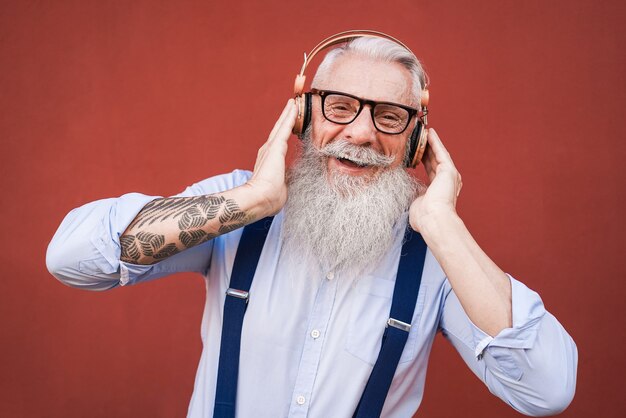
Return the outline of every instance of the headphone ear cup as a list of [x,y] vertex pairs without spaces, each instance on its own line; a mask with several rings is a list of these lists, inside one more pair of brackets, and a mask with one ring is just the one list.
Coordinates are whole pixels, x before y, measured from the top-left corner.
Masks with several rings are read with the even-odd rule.
[[297,108],[297,114],[295,122],[292,131],[293,134],[300,137],[303,130],[302,128],[303,122],[303,99],[301,95],[296,95],[295,99],[295,103]]
[[299,95],[295,98],[298,109],[297,117],[293,128],[292,133],[296,135],[301,139],[309,124],[311,119],[311,93],[304,93],[303,95]]
[[411,136],[411,153],[408,159],[408,168],[415,168],[421,161],[427,146],[427,138],[428,130],[422,121],[418,121],[418,122]]
[[415,157],[417,152],[421,135],[422,137],[423,126],[422,122],[418,120],[415,127],[412,132],[410,136],[408,144],[409,152],[407,157],[406,166],[409,168],[415,168],[419,163],[419,159]]
[[312,94],[307,92],[308,93],[304,93],[303,99],[303,116],[302,129],[299,136],[301,140],[305,132],[311,122],[312,108]]

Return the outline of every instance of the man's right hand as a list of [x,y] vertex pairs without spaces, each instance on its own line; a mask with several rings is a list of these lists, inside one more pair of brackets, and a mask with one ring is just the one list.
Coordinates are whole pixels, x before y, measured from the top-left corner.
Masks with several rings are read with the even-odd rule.
[[258,200],[261,210],[262,217],[274,215],[282,209],[287,199],[287,191],[285,177],[285,161],[288,148],[288,140],[291,134],[297,115],[297,108],[294,99],[290,99],[287,103],[280,116],[269,135],[268,139],[259,150],[252,177],[245,186],[254,198]]

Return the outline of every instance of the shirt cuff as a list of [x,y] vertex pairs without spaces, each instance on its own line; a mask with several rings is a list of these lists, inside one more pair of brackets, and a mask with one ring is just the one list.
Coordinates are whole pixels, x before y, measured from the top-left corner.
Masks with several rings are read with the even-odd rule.
[[512,327],[504,329],[493,338],[472,323],[472,329],[475,346],[475,355],[480,361],[486,351],[496,360],[501,369],[511,377],[517,380],[521,378],[522,373],[511,353],[511,349],[528,349],[532,348],[537,337],[541,320],[546,312],[540,296],[520,282],[508,275],[511,283],[512,297]]
[[[118,270],[122,275],[120,264],[121,247],[120,242],[120,237],[124,232],[128,226],[145,205],[151,201],[160,197],[157,196],[148,196],[137,193],[132,193],[124,195],[117,199],[115,203],[110,209],[110,216],[104,218],[98,229],[98,232],[92,237],[91,242],[111,267],[111,273]],[[120,281],[122,285],[126,283]]]

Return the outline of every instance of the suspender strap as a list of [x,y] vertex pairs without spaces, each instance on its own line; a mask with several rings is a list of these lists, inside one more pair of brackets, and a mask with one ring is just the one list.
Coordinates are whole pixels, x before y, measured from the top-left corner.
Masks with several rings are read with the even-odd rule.
[[402,248],[387,328],[384,333],[380,352],[353,418],[376,418],[380,417],[386,397],[408,337],[420,287],[421,279],[427,247],[420,234],[408,228],[405,238],[405,242]]
[[213,418],[234,418],[238,376],[241,337],[243,322],[248,300],[248,295],[269,228],[273,219],[269,217],[248,225],[244,228],[235,258],[230,283],[230,287],[227,291],[224,307],[220,354],[219,359],[215,401]]

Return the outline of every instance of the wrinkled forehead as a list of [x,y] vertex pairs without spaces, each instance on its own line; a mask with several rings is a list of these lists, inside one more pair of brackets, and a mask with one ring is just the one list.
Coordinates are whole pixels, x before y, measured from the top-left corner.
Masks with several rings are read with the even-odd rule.
[[320,74],[320,78],[316,76],[313,87],[322,90],[328,90],[339,91],[355,95],[364,98],[377,101],[386,101],[408,105],[412,105],[412,81],[409,71],[399,63],[383,61],[351,54],[346,54],[336,59],[327,70],[326,74]]

